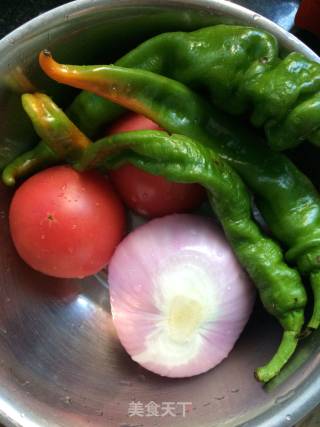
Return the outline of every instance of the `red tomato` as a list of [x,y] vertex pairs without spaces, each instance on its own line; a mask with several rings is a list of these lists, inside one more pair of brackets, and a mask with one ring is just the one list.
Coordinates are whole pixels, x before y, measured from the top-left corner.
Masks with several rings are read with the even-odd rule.
[[[199,206],[205,197],[205,191],[200,185],[194,184],[183,184],[171,182],[160,176],[152,175],[128,164],[123,166],[116,170],[111,172],[110,176],[115,187],[126,205],[137,213],[150,217],[157,217],[169,214],[185,212],[194,209]],[[157,130],[161,129],[157,124],[143,116],[130,113],[111,127],[107,132],[109,135],[127,131],[149,129]]]
[[126,116],[120,119],[116,122],[108,129],[107,134],[110,135],[122,132],[138,130],[163,130],[158,124],[149,119],[145,116],[134,113],[127,113]]
[[122,238],[125,226],[125,215],[123,207],[117,196],[106,179],[94,172],[79,173],[66,166],[58,166],[44,170],[25,181],[16,192],[11,203],[9,215],[11,233],[14,244],[21,258],[34,269],[49,275],[62,278],[81,278],[96,273],[106,266],[116,246]]

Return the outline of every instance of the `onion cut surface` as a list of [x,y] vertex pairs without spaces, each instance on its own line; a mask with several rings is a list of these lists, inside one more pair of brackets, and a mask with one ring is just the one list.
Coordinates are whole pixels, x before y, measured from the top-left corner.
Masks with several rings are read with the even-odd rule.
[[205,372],[219,364],[230,352],[249,318],[253,305],[255,292],[247,275],[240,265],[220,229],[209,219],[194,215],[178,214],[153,220],[130,233],[119,245],[109,264],[109,281],[112,313],[114,322],[120,341],[133,360],[154,373],[170,377],[188,377]]

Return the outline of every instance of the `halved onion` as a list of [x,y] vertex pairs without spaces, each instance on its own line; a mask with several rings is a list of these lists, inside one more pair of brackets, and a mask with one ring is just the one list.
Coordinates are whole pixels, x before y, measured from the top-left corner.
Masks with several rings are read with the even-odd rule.
[[121,343],[134,360],[149,370],[163,376],[174,377],[187,377],[205,372],[219,364],[230,352],[243,329],[251,313],[255,293],[247,275],[239,264],[220,229],[209,219],[193,215],[181,214],[168,216],[153,220],[130,233],[119,245],[109,264],[109,279],[112,313],[115,326]]

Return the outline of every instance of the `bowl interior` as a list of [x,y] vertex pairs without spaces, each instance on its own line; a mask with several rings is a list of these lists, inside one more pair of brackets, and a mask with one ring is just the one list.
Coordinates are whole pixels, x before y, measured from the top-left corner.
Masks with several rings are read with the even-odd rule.
[[[83,280],[55,280],[32,271],[17,256],[11,242],[8,227],[8,208],[13,191],[0,187],[0,298],[2,305],[0,312],[0,418],[6,425],[31,426],[111,426],[203,426],[224,425],[271,426],[291,425],[303,412],[297,402],[298,397],[306,391],[319,372],[317,349],[320,335],[316,334],[301,344],[296,356],[275,382],[264,388],[253,378],[253,370],[268,360],[279,343],[280,331],[278,325],[257,306],[249,323],[228,359],[209,373],[189,379],[175,380],[163,378],[149,373],[132,361],[119,344],[110,315],[105,273]],[[174,1],[145,3],[138,1],[82,1],[60,8],[33,21],[5,38],[0,44],[0,166],[38,140],[21,108],[20,93],[36,90],[48,93],[61,105],[67,105],[74,95],[74,91],[49,81],[41,72],[37,64],[37,54],[41,48],[50,48],[58,60],[73,63],[111,63],[122,54],[146,38],[163,31],[190,30],[221,22],[257,24],[275,31],[276,27],[259,17],[230,4],[219,2],[184,2]],[[154,402],[163,407],[170,401],[175,415],[146,417],[147,410],[144,406],[144,416],[130,416],[133,402],[141,402],[142,406]],[[277,30],[284,48],[307,49],[287,38],[284,32]],[[304,412],[315,403],[312,394]]]

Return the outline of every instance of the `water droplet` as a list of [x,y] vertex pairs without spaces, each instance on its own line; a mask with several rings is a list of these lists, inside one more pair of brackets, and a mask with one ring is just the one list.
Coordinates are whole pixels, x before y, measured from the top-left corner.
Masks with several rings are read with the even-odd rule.
[[26,414],[22,413],[19,415],[23,418],[26,416],[24,415]]
[[0,213],[0,219],[4,219],[6,216],[6,215],[5,211],[1,210]]
[[125,91],[128,95],[130,93],[132,89],[132,85],[129,83],[127,83],[125,87]]
[[112,92],[116,93],[118,89],[117,86],[118,85],[112,85],[111,88],[111,92]]
[[3,328],[0,328],[0,333],[4,334],[5,336],[7,333],[7,329]]
[[64,184],[61,188],[62,191],[66,190],[66,184]]
[[224,399],[226,397],[224,396],[217,396],[215,397],[214,398],[214,399],[220,401]]
[[73,230],[77,228],[77,225],[75,224],[71,226],[73,227],[72,228]]
[[8,296],[5,301],[6,303],[10,303],[11,301],[11,300]]
[[101,205],[99,204],[101,203],[97,202],[94,204],[98,207]]
[[64,402],[69,405],[73,402],[72,401],[70,397],[71,396],[67,396],[64,398]]
[[44,240],[45,239],[45,235],[43,233],[41,236],[41,240]]
[[241,390],[238,388],[233,388],[232,390],[231,388],[231,393],[237,393]]
[[253,15],[253,20],[256,21],[258,21],[260,19],[260,15],[256,14]]
[[292,418],[291,415],[287,415],[286,417],[286,421],[291,421]]

